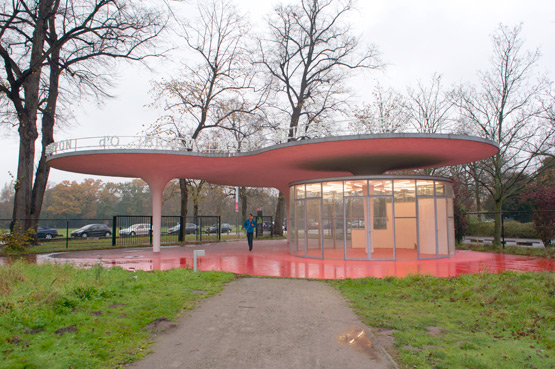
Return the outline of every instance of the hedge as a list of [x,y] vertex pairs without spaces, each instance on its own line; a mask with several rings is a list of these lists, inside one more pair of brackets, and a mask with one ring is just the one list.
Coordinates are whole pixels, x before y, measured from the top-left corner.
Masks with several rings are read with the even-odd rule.
[[[539,237],[535,230],[532,222],[522,223],[515,221],[504,221],[505,237],[508,238],[528,238],[537,239]],[[494,237],[494,222],[482,222],[474,220],[470,220],[468,226],[467,236],[475,236]]]

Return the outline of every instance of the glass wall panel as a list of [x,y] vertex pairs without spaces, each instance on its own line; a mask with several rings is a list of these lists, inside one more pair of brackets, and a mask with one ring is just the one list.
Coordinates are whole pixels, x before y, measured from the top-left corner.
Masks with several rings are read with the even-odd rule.
[[295,212],[296,228],[295,226],[296,234],[296,254],[300,256],[305,256],[305,244],[306,240],[305,229],[305,200],[296,200]]
[[347,230],[346,239],[346,258],[351,259],[368,259],[367,243],[366,210],[367,197],[353,197],[345,199],[345,209]]
[[438,234],[438,256],[448,256],[449,252],[448,230],[447,203],[447,198],[437,198],[437,216],[438,228],[437,226]]
[[[419,240],[419,244],[420,258],[431,258],[436,257],[436,232],[435,209],[435,198],[418,198],[418,218]],[[433,181],[432,183],[432,192],[433,190]]]
[[325,182],[322,184],[323,188],[323,196],[326,197],[336,197],[338,194],[341,198],[343,194],[343,181],[335,181],[333,182]]
[[344,182],[345,188],[344,186],[345,196],[366,196],[368,191],[367,190],[367,181],[365,180],[358,180],[354,181],[346,181]]
[[371,237],[371,259],[394,259],[394,253],[393,227],[392,206],[392,197],[386,197],[384,198],[370,198],[370,209],[372,228],[370,233]]
[[446,186],[446,182],[437,181],[436,184],[436,196],[445,196],[446,192],[445,188]]
[[395,236],[396,258],[398,260],[412,260],[417,259],[417,235],[416,218],[395,218]]
[[452,198],[454,197],[453,188],[453,187],[452,183],[449,183],[445,182],[445,186],[446,192],[447,197]]
[[449,251],[449,256],[454,256],[455,254],[455,242],[454,223],[454,218],[449,216],[448,221],[449,228],[448,231]]
[[306,184],[306,197],[308,198],[321,197],[322,192],[321,189],[321,183],[314,183],[310,184]]
[[417,183],[417,192],[419,196],[434,196],[434,181],[432,180],[418,180]]
[[[395,203],[402,202],[415,202],[415,180],[404,179],[402,180],[394,180],[394,191]],[[413,215],[416,216],[416,214]]]
[[296,213],[295,206],[295,198],[294,200],[295,192],[295,187],[290,187],[289,211],[288,217],[290,218],[285,220],[290,224],[286,225],[287,227],[290,245],[290,254],[294,254],[297,247],[297,235],[295,229],[296,229],[295,214]]
[[314,257],[322,257],[322,252],[320,235],[321,225],[321,199],[313,199],[309,200],[306,200],[307,228],[307,256]]
[[392,182],[391,180],[373,180],[369,181],[369,191],[370,195],[392,195],[393,193]]
[[306,190],[305,189],[305,185],[303,184],[301,185],[299,185],[295,186],[295,199],[304,199],[305,197]]
[[343,181],[335,182],[323,182],[322,204],[323,208],[322,223],[323,244],[324,252],[324,258],[335,259],[344,259],[344,241],[343,218],[344,214],[343,199]]
[[338,217],[343,218],[343,182],[327,182],[323,184],[323,217],[331,218]]
[[322,233],[323,231],[324,249],[324,258],[329,259],[344,259],[344,224],[343,217],[339,218],[323,218],[323,226]]
[[[447,200],[448,226],[448,228],[447,233],[448,231],[449,251],[449,255],[451,256],[455,255],[455,242],[454,221],[454,217],[453,198],[448,198]],[[451,187],[449,185],[447,188]]]
[[395,216],[396,218],[401,217],[416,217],[416,199],[413,198],[412,200],[402,201],[396,199],[398,198],[395,198]]

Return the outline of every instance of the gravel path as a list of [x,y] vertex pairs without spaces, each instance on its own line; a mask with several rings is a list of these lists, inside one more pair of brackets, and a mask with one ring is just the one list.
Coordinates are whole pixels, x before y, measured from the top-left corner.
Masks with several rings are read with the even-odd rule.
[[179,321],[167,324],[164,332],[159,333],[150,353],[143,359],[127,366],[127,368],[258,368],[397,368],[383,348],[392,342],[383,336],[373,336],[349,307],[338,291],[323,282],[286,279],[240,278],[228,284],[219,295],[206,299],[194,310],[181,317]]

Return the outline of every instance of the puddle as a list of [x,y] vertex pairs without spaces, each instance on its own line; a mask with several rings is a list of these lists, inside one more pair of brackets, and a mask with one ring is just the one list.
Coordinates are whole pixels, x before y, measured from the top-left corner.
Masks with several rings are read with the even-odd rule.
[[338,337],[338,342],[366,350],[370,349],[372,346],[372,342],[363,328],[359,327],[353,327],[348,330],[342,334]]

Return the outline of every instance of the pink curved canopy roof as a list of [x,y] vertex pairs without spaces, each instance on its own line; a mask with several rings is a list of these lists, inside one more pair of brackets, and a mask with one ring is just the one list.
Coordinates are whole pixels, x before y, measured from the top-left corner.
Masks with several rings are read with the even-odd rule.
[[202,179],[211,183],[237,186],[260,187],[274,187],[286,192],[290,183],[302,180],[331,177],[361,175],[375,175],[394,170],[442,167],[481,160],[496,154],[500,148],[492,141],[468,136],[428,134],[383,134],[330,137],[286,143],[246,153],[228,154],[211,154],[181,151],[142,149],[116,149],[73,151],[53,155],[47,160],[50,166],[57,169],[85,174],[139,178],[147,180],[170,180],[174,178]]

